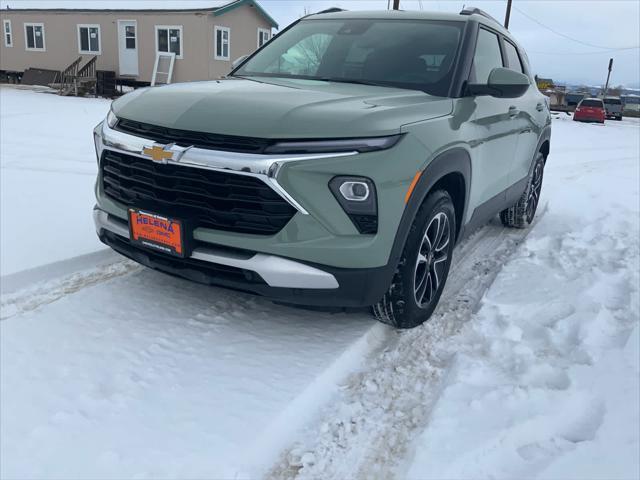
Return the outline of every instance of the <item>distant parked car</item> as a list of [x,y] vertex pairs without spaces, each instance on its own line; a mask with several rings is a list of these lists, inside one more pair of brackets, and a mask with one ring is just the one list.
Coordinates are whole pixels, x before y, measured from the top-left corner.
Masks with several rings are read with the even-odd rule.
[[603,100],[595,98],[586,98],[579,103],[575,111],[573,119],[576,121],[604,123],[606,115]]
[[640,112],[640,96],[633,94],[629,94],[625,95],[621,95],[620,97],[623,107],[623,112]]
[[605,97],[604,102],[606,114],[606,118],[612,118],[619,121],[622,120],[622,114],[623,108],[621,99],[618,97]]

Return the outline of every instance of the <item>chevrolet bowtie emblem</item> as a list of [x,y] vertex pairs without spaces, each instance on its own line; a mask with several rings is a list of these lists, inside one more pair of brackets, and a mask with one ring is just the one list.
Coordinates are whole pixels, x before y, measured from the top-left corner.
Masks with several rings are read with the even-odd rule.
[[173,145],[168,145],[162,146],[158,145],[154,145],[150,147],[144,147],[142,153],[150,157],[155,162],[166,163],[174,158],[174,153],[170,149]]

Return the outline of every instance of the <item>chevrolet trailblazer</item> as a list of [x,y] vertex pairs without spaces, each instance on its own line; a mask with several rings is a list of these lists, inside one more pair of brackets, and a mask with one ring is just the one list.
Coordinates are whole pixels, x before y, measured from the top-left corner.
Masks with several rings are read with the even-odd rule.
[[99,164],[94,219],[100,240],[118,252],[146,266],[195,281],[252,292],[284,303],[326,308],[370,307],[376,318],[398,328],[411,328],[427,320],[435,309],[447,278],[455,244],[464,236],[498,214],[506,227],[526,228],[534,219],[550,144],[550,116],[545,98],[537,89],[525,53],[510,33],[485,13],[475,8],[456,14],[398,11],[349,12],[333,10],[303,17],[237,65],[225,79],[140,89],[115,100],[106,119],[93,130]]

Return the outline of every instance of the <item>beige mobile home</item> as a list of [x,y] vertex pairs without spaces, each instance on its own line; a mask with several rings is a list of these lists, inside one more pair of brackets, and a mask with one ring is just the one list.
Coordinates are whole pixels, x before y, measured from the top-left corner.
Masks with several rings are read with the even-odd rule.
[[[0,71],[5,73],[22,72],[29,68],[62,71],[82,55],[84,63],[96,56],[96,70],[112,71],[120,78],[135,82],[150,82],[157,54],[161,52],[175,52],[173,83],[217,78],[228,73],[234,59],[251,53],[268,40],[277,24],[256,0],[241,0],[201,2],[212,6],[186,9],[190,2],[173,2],[177,9],[153,9],[154,4],[162,6],[163,2],[111,2],[111,5],[149,6],[141,9],[93,9],[92,5],[105,3],[86,1],[87,8],[19,8],[35,2],[6,1],[0,15],[3,37],[0,43]],[[40,4],[55,6],[57,1],[51,0]]]

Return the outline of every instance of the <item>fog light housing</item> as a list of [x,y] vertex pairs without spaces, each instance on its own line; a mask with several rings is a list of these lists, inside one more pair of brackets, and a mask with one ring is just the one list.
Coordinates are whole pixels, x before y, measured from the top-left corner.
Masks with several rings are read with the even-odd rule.
[[329,183],[329,187],[334,196],[361,234],[373,234],[377,233],[378,226],[377,199],[375,185],[371,179],[364,177],[338,176],[331,179]]
[[369,198],[370,190],[367,182],[361,181],[345,181],[339,186],[339,191],[344,198],[349,201],[360,202],[364,202]]

